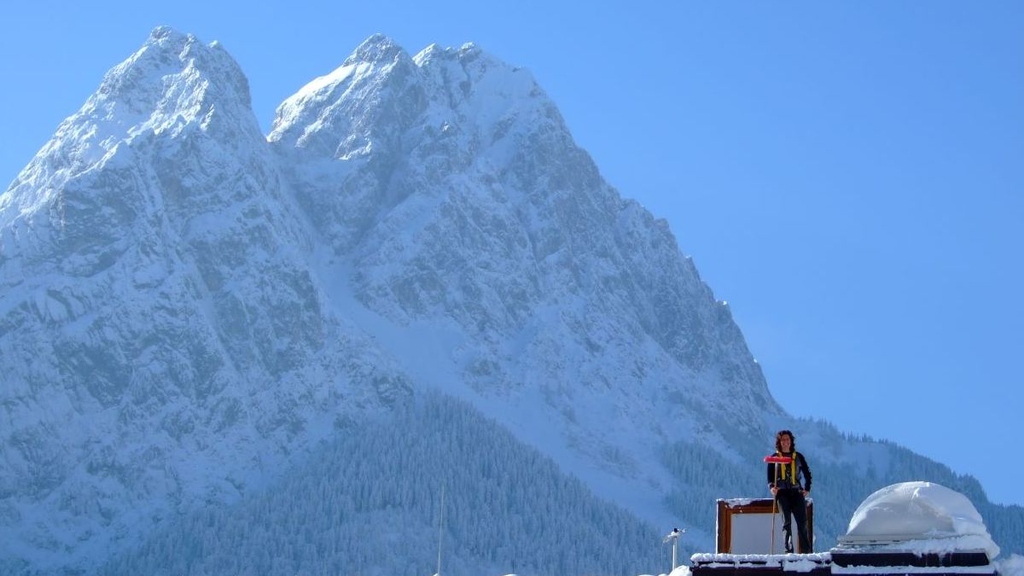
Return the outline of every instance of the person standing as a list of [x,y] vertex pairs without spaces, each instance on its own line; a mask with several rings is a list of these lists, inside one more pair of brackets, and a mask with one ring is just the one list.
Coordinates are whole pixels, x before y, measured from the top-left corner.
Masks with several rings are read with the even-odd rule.
[[795,450],[795,437],[790,430],[781,430],[776,435],[775,442],[776,456],[790,459],[788,463],[769,463],[767,469],[767,477],[769,489],[777,501],[783,515],[783,530],[785,534],[785,548],[787,553],[793,553],[793,542],[791,528],[791,520],[795,521],[797,530],[798,553],[810,553],[814,550],[807,531],[806,498],[811,489],[812,476],[804,455]]

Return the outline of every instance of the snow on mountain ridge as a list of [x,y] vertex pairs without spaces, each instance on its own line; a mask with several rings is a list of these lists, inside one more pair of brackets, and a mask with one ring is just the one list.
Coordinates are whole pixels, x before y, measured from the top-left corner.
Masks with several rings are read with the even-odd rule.
[[[381,116],[411,117],[418,113],[418,105],[407,110],[384,107],[380,99],[345,97],[354,92],[373,94],[390,90],[403,91],[406,81],[415,85],[415,65],[407,53],[385,36],[378,34],[363,42],[336,70],[309,83],[279,106],[268,137],[269,141],[314,150],[318,154],[336,158],[348,158],[368,154],[370,141],[376,146],[395,146],[394,135],[374,120]],[[336,134],[346,134],[348,139],[338,142]]]
[[[226,110],[250,107],[248,82],[232,58],[216,42],[208,47],[201,46],[194,36],[180,34],[166,27],[156,28],[137,52],[107,73],[99,87],[78,112],[60,124],[54,136],[9,187],[54,191],[83,170],[100,166],[113,155],[118,145],[144,134],[180,130],[194,120],[204,117],[200,125],[205,129],[213,118],[220,118],[223,129],[244,130],[259,134],[258,124],[248,125],[239,114],[230,114]],[[0,195],[0,205],[17,197],[23,202],[23,211],[37,208],[47,198],[21,193]],[[215,102],[232,104],[212,115]]]

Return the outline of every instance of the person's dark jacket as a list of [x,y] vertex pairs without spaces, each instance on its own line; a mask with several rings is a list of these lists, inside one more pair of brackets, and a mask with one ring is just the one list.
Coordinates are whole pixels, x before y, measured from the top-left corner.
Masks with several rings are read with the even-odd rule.
[[790,456],[794,458],[794,462],[787,464],[777,463],[768,463],[767,468],[767,479],[769,487],[777,486],[780,490],[787,489],[802,489],[809,492],[811,488],[812,476],[806,461],[800,452],[786,453],[776,452],[776,456]]

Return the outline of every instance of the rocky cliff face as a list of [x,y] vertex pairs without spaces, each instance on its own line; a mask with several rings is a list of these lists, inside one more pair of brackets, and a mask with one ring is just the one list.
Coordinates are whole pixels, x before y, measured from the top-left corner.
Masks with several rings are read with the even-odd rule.
[[737,439],[762,444],[770,420],[782,415],[725,304],[717,302],[665,224],[606,184],[589,156],[575,144],[555,107],[527,71],[504,64],[470,44],[454,50],[432,46],[412,57],[384,36],[370,37],[336,71],[315,80],[281,104],[269,137],[261,134],[251,109],[246,77],[222,47],[159,27],[136,53],[109,72],[98,89],[0,196],[0,430],[4,446],[0,471],[0,554],[42,568],[83,561],[128,541],[197,501],[229,501],[285,470],[292,456],[427,386],[467,399],[610,499],[638,481],[645,493],[622,504],[644,518],[660,519],[668,480],[655,455],[659,445],[687,438],[729,454]]

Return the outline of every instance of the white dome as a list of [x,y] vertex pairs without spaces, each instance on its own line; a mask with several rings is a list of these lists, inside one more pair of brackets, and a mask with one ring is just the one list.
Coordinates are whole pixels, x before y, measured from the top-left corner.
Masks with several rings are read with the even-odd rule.
[[914,549],[971,550],[984,550],[990,559],[998,555],[999,549],[988,534],[982,518],[968,498],[957,492],[935,483],[918,481],[890,485],[875,492],[862,502],[850,520],[846,536],[839,539],[843,543],[875,543],[900,544],[921,543]]

